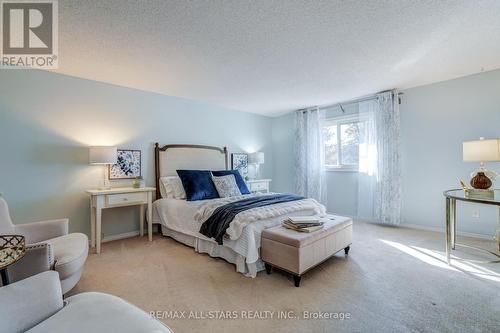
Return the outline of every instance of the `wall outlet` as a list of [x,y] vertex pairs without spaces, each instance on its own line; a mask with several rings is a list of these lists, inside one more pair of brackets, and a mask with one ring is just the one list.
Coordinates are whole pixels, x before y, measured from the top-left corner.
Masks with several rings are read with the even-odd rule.
[[472,217],[475,218],[480,218],[480,211],[478,210],[473,210],[472,213]]

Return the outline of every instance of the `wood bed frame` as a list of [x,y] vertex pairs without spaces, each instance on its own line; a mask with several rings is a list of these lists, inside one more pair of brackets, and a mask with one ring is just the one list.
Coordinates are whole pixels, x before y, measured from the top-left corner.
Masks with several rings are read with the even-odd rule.
[[159,182],[161,176],[160,171],[160,152],[164,152],[169,149],[182,148],[205,149],[218,151],[222,154],[224,154],[225,164],[226,171],[228,168],[228,154],[227,147],[222,147],[222,148],[214,146],[201,145],[185,144],[173,144],[165,145],[160,147],[159,143],[155,143],[155,174],[156,196],[156,200],[161,198]]

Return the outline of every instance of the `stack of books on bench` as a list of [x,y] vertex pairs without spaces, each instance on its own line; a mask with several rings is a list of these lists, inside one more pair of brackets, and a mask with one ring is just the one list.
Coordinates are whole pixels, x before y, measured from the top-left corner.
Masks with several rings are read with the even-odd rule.
[[316,216],[298,216],[296,217],[290,217],[283,221],[283,227],[300,232],[304,232],[308,233],[316,231],[322,229],[324,222],[320,221],[320,217]]

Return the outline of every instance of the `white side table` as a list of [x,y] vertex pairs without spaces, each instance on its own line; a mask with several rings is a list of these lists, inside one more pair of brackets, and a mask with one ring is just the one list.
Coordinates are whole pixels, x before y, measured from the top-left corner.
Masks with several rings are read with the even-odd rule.
[[147,213],[148,233],[149,241],[152,241],[152,199],[153,193],[157,189],[153,187],[135,188],[129,187],[124,188],[113,188],[105,190],[87,190],[86,193],[90,194],[91,232],[91,246],[96,248],[97,253],[101,253],[101,224],[102,210],[108,208],[122,207],[140,205],[140,236],[142,237],[144,233],[144,206],[147,205]]
[[251,180],[247,181],[248,188],[251,193],[269,193],[270,191],[270,183],[273,179],[253,179],[255,180]]

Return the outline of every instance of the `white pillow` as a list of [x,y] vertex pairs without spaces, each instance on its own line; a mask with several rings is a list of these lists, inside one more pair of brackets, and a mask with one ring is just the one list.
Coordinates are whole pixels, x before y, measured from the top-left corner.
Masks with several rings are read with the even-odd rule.
[[160,177],[159,182],[160,193],[162,198],[167,198],[167,195],[164,183],[164,181],[166,177]]
[[234,175],[230,174],[231,175],[219,176],[213,176],[212,179],[219,195],[222,198],[241,195],[241,193],[238,186]]
[[186,199],[186,194],[180,177],[176,176],[169,176],[165,177],[160,177],[160,192],[163,198]]

